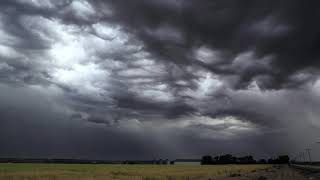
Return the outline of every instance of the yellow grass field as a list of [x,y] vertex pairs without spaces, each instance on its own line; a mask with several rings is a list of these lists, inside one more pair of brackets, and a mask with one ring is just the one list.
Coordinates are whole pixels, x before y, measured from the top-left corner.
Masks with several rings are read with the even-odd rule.
[[175,180],[208,179],[208,177],[227,177],[234,173],[249,173],[253,171],[270,168],[270,165],[213,165],[209,166],[191,165],[96,165],[74,164],[4,164],[0,164],[0,180],[109,180],[107,179],[116,180]]

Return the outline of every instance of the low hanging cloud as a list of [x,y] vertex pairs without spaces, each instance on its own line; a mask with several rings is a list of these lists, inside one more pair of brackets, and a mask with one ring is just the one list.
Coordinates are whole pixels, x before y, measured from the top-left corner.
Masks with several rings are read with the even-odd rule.
[[[319,15],[316,1],[265,2],[241,1],[192,1],[178,0],[174,1],[146,0],[125,1],[77,0],[33,0],[1,1],[0,24],[0,116],[1,144],[8,144],[6,148],[0,150],[0,156],[66,157],[123,159],[128,158],[152,158],[156,156],[179,157],[198,157],[204,154],[227,152],[237,147],[239,153],[252,152],[259,156],[281,153],[293,153],[316,140],[320,124],[317,119],[319,102],[318,27],[315,22]],[[17,147],[21,145],[25,146],[25,153],[20,153]],[[14,135],[8,129],[21,132]],[[7,137],[12,137],[12,143],[6,141]],[[39,133],[43,136],[35,138],[35,133]],[[27,137],[35,140],[34,142],[26,141]],[[43,148],[43,143],[52,149]],[[87,147],[80,151],[78,147]],[[124,149],[131,149],[130,153]]]

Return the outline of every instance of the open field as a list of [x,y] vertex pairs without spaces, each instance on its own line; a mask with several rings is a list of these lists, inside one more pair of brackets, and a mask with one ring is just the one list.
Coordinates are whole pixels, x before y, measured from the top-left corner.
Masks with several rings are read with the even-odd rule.
[[211,178],[218,179],[259,179],[260,176],[269,179],[282,179],[285,177],[290,177],[290,179],[304,179],[287,167],[278,167],[276,168],[271,165],[212,165],[208,166],[192,165],[104,165],[66,164],[0,164],[0,180],[109,180],[107,179],[116,180],[189,180],[193,179],[198,180],[207,180]]
[[0,164],[0,177],[3,179],[8,179],[12,180],[25,178],[29,180],[34,179],[63,180],[67,179],[84,180],[95,179],[93,180],[108,179],[129,179],[168,179],[187,179],[189,178],[196,179],[215,176],[227,176],[238,173],[249,173],[249,172],[270,167],[269,165],[218,165],[214,166],[184,165],[82,165],[52,164]]

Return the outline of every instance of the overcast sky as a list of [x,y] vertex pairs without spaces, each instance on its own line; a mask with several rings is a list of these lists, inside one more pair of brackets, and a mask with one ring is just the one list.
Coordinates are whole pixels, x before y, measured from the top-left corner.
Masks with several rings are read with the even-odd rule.
[[232,153],[236,155],[252,154],[259,157],[287,154],[293,155],[308,147],[312,148],[312,155],[315,159],[320,148],[315,142],[320,140],[320,81],[319,77],[320,57],[320,3],[316,0],[267,0],[263,1],[243,0],[1,0],[0,7],[0,157],[28,157],[106,159],[198,158],[206,154]]

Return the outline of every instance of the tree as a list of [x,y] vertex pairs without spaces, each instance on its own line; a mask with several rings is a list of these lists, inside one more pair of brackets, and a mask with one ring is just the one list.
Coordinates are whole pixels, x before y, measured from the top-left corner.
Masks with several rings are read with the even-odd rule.
[[288,155],[281,155],[283,156],[278,156],[277,161],[277,163],[281,164],[285,164],[289,163],[290,159]]
[[233,156],[230,154],[227,154],[220,156],[219,161],[219,163],[224,164],[236,163],[234,161],[234,160]]
[[260,159],[258,162],[261,164],[266,164],[268,162],[264,159]]
[[203,156],[201,160],[201,164],[204,165],[206,165],[213,164],[213,160],[211,156],[209,155],[205,155],[207,156]]

